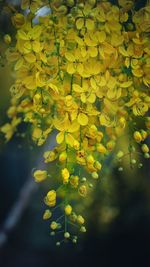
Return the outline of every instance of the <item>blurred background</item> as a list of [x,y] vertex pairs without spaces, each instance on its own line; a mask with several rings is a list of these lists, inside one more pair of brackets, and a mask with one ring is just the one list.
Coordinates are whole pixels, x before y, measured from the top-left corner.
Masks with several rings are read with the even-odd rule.
[[[98,183],[91,197],[86,203],[85,209],[85,213],[87,217],[87,233],[80,237],[79,243],[75,245],[67,243],[58,248],[55,244],[55,238],[51,237],[48,224],[43,221],[42,217],[44,209],[43,198],[47,189],[47,184],[36,186],[32,178],[32,173],[33,169],[42,164],[42,153],[45,148],[36,148],[27,135],[24,139],[21,135],[16,135],[9,143],[5,143],[2,137],[0,139],[0,267],[35,267],[62,266],[100,266],[105,267],[122,266],[150,266],[150,169],[149,160],[143,162],[143,168],[140,169],[135,167],[132,171],[124,161],[124,172],[118,172],[117,167],[113,168],[108,163],[108,169],[101,179]],[[9,88],[13,80],[11,69],[2,61],[0,71],[0,126],[7,121],[6,111],[9,105],[10,96],[9,92]],[[3,36],[11,31],[11,26],[9,17],[2,9],[2,1],[0,1],[0,38],[2,41]],[[54,163],[51,168],[51,173],[57,173],[57,167]],[[1,40],[0,53],[3,58],[3,44]]]

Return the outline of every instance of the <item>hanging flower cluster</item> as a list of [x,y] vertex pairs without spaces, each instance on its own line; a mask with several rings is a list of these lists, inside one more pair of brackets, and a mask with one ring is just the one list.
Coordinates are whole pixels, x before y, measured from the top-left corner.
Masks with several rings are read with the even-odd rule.
[[[136,142],[140,145],[145,158],[149,158],[149,149],[145,141],[150,131],[150,118],[148,112],[150,105],[149,89],[150,85],[150,24],[150,5],[134,12],[134,1],[119,0],[115,6],[110,1],[98,1],[94,0],[80,1],[69,0],[65,1],[43,1],[39,0],[29,1],[22,0],[22,9],[29,11],[27,15],[20,13],[15,13],[11,20],[16,29],[16,40],[13,44],[9,35],[5,36],[5,41],[9,46],[6,53],[7,60],[12,63],[15,75],[15,81],[10,90],[12,97],[8,115],[10,122],[2,126],[1,130],[5,135],[6,139],[9,140],[21,122],[26,122],[31,125],[32,139],[39,146],[43,145],[49,136],[56,130],[56,145],[53,150],[45,151],[44,156],[45,163],[59,161],[59,168],[56,174],[59,184],[58,189],[50,188],[44,200],[47,207],[43,216],[44,219],[49,220],[52,236],[61,229],[65,240],[72,240],[75,244],[78,238],[69,230],[69,226],[74,225],[81,233],[86,231],[84,218],[74,210],[70,196],[73,192],[81,197],[86,197],[90,190],[92,180],[101,177],[101,171],[104,161],[114,150],[118,138],[127,132],[129,138],[128,154],[131,166],[135,163],[134,155]],[[56,221],[53,216],[53,210],[57,207],[58,199],[58,193],[60,186],[63,190],[61,206],[62,216]],[[36,170],[33,175],[36,182],[41,182],[46,179],[51,179],[50,175],[47,170]],[[38,22],[34,24],[37,9],[47,5],[50,9],[49,14],[38,18]],[[124,151],[118,151],[116,156],[120,162],[124,155]],[[86,172],[88,173],[87,177],[82,176]],[[57,245],[61,245],[58,240]]]

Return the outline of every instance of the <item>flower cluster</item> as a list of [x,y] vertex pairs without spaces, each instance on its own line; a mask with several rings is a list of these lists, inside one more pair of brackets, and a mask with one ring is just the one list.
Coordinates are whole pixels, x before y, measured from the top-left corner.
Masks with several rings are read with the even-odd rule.
[[[149,136],[150,122],[148,112],[150,105],[149,89],[150,85],[150,38],[149,34],[150,6],[148,5],[134,12],[134,1],[118,0],[118,4],[115,5],[108,1],[98,1],[94,0],[80,1],[69,0],[65,1],[47,1],[36,0],[32,1],[22,1],[22,9],[30,9],[26,17],[21,13],[15,13],[11,20],[16,29],[16,39],[14,43],[9,36],[5,36],[5,41],[8,46],[6,53],[7,60],[12,63],[15,74],[15,81],[10,89],[12,97],[8,115],[11,121],[0,128],[8,141],[17,129],[17,125],[23,121],[31,125],[32,140],[40,147],[54,131],[57,130],[56,140],[57,144],[53,150],[44,152],[45,164],[54,161],[59,161],[59,169],[56,175],[59,179],[59,187],[48,192],[44,200],[49,209],[46,209],[43,218],[51,220],[50,225],[52,236],[57,232],[63,232],[64,240],[71,240],[76,244],[77,236],[69,232],[69,225],[75,226],[80,232],[85,232],[84,219],[81,214],[77,213],[70,202],[72,192],[84,198],[90,191],[92,180],[100,178],[104,160],[114,151],[118,138],[127,132],[129,138],[128,154],[131,165],[135,164],[134,158],[135,144],[141,144],[141,149],[147,159],[149,156],[149,149],[144,140]],[[63,193],[60,194],[62,198],[61,208],[63,212],[62,216],[55,221],[53,217],[53,211],[57,206],[57,193],[61,186]],[[35,170],[34,177],[37,183],[49,178],[47,170]],[[34,23],[37,9],[46,5],[50,10],[49,14],[38,18],[38,23]],[[120,160],[124,155],[124,151],[118,151],[116,156]],[[89,175],[85,177],[85,170]],[[64,224],[64,230],[61,229]]]

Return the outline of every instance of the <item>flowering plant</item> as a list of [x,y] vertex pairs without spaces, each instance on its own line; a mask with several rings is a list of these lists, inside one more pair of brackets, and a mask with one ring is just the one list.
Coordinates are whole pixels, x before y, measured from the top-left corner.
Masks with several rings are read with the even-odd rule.
[[[33,141],[39,146],[43,145],[49,136],[56,132],[56,144],[53,149],[44,152],[44,162],[50,164],[53,160],[59,167],[56,176],[59,184],[57,188],[50,188],[45,197],[44,202],[47,207],[43,216],[44,220],[50,220],[51,235],[61,231],[65,240],[72,240],[73,244],[77,242],[76,230],[82,232],[86,232],[84,216],[76,211],[75,204],[77,199],[84,198],[89,194],[95,179],[101,179],[104,162],[112,155],[120,162],[124,156],[128,156],[131,169],[136,162],[135,156],[138,143],[145,158],[149,158],[149,149],[145,141],[150,132],[150,118],[148,114],[150,103],[149,89],[150,85],[150,38],[149,34],[150,28],[150,3],[138,10],[135,9],[135,1],[118,0],[115,5],[109,1],[87,0],[47,1],[37,0],[31,1],[23,0],[21,6],[22,12],[14,11],[12,22],[16,30],[15,38],[7,34],[3,37],[8,46],[6,53],[7,61],[11,63],[15,76],[14,84],[10,87],[11,97],[11,104],[7,112],[10,121],[1,127],[1,131],[8,142],[17,130],[17,126],[23,122],[30,124],[30,130]],[[47,179],[52,179],[48,169],[34,171],[33,175],[37,184]],[[127,151],[116,150],[117,142],[125,133],[128,137]],[[47,7],[49,11],[47,15],[39,17],[35,23],[36,11],[43,7]],[[59,206],[63,213],[58,219],[54,219],[54,210]],[[58,206],[58,199],[62,199]],[[75,233],[71,228],[75,226]],[[59,240],[56,245],[61,245]]]

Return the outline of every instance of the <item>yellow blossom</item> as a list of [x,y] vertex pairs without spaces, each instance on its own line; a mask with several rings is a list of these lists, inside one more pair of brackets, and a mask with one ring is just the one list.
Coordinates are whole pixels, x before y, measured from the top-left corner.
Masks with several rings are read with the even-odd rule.
[[47,171],[43,170],[36,170],[33,175],[36,182],[41,182],[47,178]]

